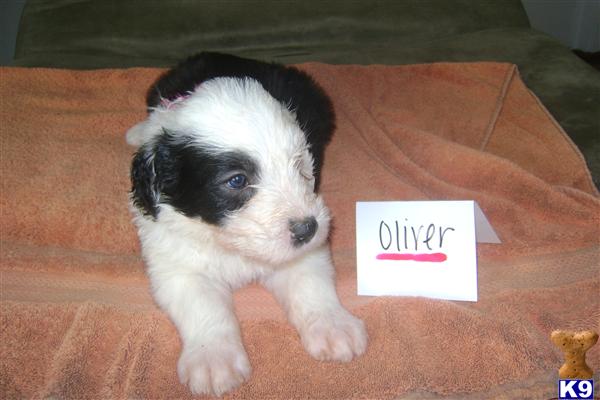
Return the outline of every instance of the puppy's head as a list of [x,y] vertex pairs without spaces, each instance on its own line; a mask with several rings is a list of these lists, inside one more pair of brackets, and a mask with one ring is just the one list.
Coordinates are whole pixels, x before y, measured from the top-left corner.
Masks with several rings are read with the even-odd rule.
[[[148,103],[151,110],[147,119],[128,131],[128,142],[140,145],[132,164],[132,202],[141,214],[159,223],[173,213],[184,216],[186,222],[206,231],[223,248],[260,261],[274,264],[283,263],[323,243],[327,238],[330,214],[316,190],[324,146],[333,128],[333,116],[328,100],[324,103],[330,107],[317,114],[298,109],[304,99],[294,102],[294,93],[287,94],[288,98],[281,98],[281,82],[277,82],[279,92],[271,89],[264,77],[273,78],[268,74],[241,74],[214,77],[198,82],[175,96],[157,98],[155,104]],[[294,70],[304,81],[314,95],[325,96],[310,78]],[[303,120],[302,115],[314,118],[328,117],[329,121]],[[275,74],[288,67],[259,63],[277,68]],[[328,132],[318,131],[321,126],[329,127]],[[317,103],[325,101],[321,98],[314,99]],[[160,87],[160,80],[153,88]]]

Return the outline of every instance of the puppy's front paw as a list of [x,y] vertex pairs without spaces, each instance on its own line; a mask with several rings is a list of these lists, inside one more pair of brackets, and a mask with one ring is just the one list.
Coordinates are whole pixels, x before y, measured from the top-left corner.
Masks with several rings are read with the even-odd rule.
[[302,329],[300,333],[303,345],[310,355],[319,360],[348,362],[354,357],[363,354],[366,349],[367,341],[367,335],[366,330],[362,321],[352,315],[344,309],[341,308],[335,312],[320,316],[313,320],[307,322],[306,326]]
[[251,369],[246,353],[241,344],[234,344],[218,341],[208,345],[204,345],[188,349],[184,348],[178,363],[178,373],[181,383],[187,385],[193,394],[204,394],[220,396],[225,393],[236,388],[249,378]]

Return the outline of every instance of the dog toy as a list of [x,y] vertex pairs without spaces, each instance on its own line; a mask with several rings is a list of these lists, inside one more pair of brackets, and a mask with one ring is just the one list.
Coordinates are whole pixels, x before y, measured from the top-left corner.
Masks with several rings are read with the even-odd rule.
[[585,354],[598,340],[598,333],[591,331],[576,332],[559,330],[556,330],[551,333],[551,341],[562,350],[564,354],[565,360],[564,364],[559,368],[559,377],[562,379],[591,379],[594,371],[585,363]]

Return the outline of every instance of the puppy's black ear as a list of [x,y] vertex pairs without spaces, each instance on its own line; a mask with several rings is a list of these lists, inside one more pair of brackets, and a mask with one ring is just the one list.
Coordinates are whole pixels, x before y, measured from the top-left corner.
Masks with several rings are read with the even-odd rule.
[[187,58],[179,63],[174,67],[162,74],[150,88],[147,93],[146,100],[149,112],[158,106],[163,100],[172,101],[180,97],[187,95],[203,82],[213,78],[226,76],[228,77],[245,76],[244,71],[252,71],[257,65],[264,64],[256,61],[241,58],[230,55],[210,52],[202,52]]
[[279,73],[284,77],[282,83],[273,84],[275,97],[294,111],[299,125],[304,132],[312,156],[314,161],[315,191],[319,190],[321,170],[323,165],[325,148],[330,141],[335,129],[335,114],[332,101],[318,83],[308,74],[293,67],[285,67],[284,71]]
[[149,215],[156,219],[158,211],[158,203],[160,194],[160,190],[155,163],[155,147],[153,142],[149,142],[138,149],[133,159],[131,169],[131,180],[132,186],[131,195],[134,205],[145,215]]
[[309,149],[314,161],[315,191],[317,191],[320,183],[320,175],[323,162],[325,148],[331,139],[335,126],[335,115],[332,102],[320,85],[308,74],[292,66],[285,66],[277,64],[268,64],[268,70],[257,78],[271,95],[295,113],[297,122],[305,134]]

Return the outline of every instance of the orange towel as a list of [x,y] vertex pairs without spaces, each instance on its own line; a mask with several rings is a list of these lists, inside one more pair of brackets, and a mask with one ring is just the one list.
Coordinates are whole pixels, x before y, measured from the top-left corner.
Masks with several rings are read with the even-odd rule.
[[[271,296],[259,286],[251,286],[236,293],[236,309],[242,325],[243,337],[253,368],[251,380],[227,398],[339,399],[344,398],[547,398],[556,396],[556,379],[562,356],[548,338],[553,329],[600,328],[600,199],[579,152],[545,109],[523,84],[514,65],[492,63],[385,66],[333,66],[309,63],[299,66],[313,75],[332,97],[337,115],[337,130],[327,151],[321,190],[332,211],[335,224],[331,239],[341,301],[365,321],[371,338],[366,355],[348,364],[315,362],[303,350],[298,337]],[[152,303],[127,205],[129,185],[128,169],[133,149],[124,144],[124,131],[144,117],[144,92],[162,70],[148,69],[81,71],[1,68],[0,72],[1,188],[1,283],[0,398],[189,398],[189,391],[177,381],[176,362],[181,344],[171,323]],[[476,199],[503,241],[502,245],[478,245],[479,302],[469,303],[413,298],[356,297],[354,210],[356,200],[413,200],[417,199]],[[588,351],[588,365],[600,371],[600,345]]]

